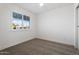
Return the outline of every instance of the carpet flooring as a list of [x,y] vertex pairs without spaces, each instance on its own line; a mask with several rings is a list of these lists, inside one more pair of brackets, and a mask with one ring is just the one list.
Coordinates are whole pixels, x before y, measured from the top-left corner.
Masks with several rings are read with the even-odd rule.
[[79,54],[77,50],[72,46],[58,43],[45,40],[35,38],[35,39],[27,41],[28,42],[24,42],[20,44],[7,48],[1,51],[0,50],[0,55],[74,55]]

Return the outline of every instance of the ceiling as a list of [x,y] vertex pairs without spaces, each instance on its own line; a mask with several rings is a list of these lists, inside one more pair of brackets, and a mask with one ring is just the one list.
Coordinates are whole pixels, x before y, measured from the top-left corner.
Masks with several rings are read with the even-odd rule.
[[71,5],[73,5],[73,3],[44,3],[44,6],[40,7],[40,3],[18,3],[16,4],[30,11],[35,14],[38,14],[49,11],[49,10],[57,8],[66,6]]

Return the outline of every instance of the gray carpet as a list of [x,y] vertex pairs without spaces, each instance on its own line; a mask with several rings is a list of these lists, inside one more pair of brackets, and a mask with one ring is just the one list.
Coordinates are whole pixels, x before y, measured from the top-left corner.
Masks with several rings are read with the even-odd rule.
[[58,43],[45,40],[39,39],[35,38],[37,39],[30,40],[26,42],[24,42],[15,46],[10,47],[1,51],[0,50],[0,55],[74,55],[78,54],[78,51],[72,46]]

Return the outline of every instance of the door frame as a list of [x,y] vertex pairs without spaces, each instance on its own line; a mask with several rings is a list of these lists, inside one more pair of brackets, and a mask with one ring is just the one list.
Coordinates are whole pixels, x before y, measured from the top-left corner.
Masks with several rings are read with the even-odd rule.
[[78,42],[79,41],[78,38],[78,26],[79,28],[78,23],[78,12],[79,4],[77,3],[76,3],[74,8],[75,12],[75,20],[74,18],[75,22],[75,37],[74,44],[75,42],[74,47],[78,49],[79,49]]

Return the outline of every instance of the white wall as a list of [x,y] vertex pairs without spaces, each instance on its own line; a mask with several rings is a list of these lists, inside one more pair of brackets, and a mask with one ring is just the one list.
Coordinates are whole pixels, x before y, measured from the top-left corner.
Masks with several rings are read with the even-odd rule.
[[42,39],[51,40],[49,41],[54,41],[66,44],[73,45],[74,45],[74,7],[71,5],[68,6],[60,7],[45,13],[38,15],[38,27],[37,25],[38,29],[38,33],[37,37]]
[[[21,43],[28,40],[35,38],[35,34],[36,36],[35,31],[36,31],[35,26],[36,26],[35,23],[36,23],[35,20],[35,15],[34,15],[30,12],[18,6],[11,4],[0,4],[0,50],[11,46],[15,45],[19,43]],[[20,12],[18,13],[24,14],[30,16],[31,20],[31,26],[29,30],[13,30],[10,28],[11,22],[11,18],[12,20],[11,15],[13,11]]]

